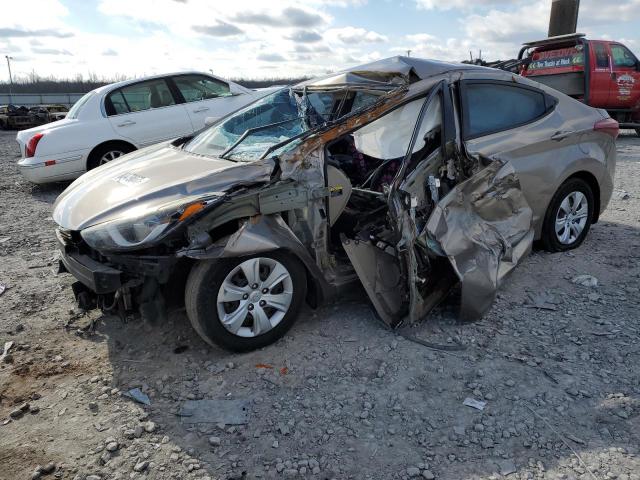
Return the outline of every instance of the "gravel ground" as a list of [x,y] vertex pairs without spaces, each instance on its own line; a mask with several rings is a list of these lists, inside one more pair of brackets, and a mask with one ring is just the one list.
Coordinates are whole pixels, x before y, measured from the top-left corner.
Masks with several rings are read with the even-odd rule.
[[[231,354],[208,346],[194,334],[183,312],[172,313],[168,324],[149,326],[74,309],[69,275],[55,275],[56,251],[50,207],[64,186],[32,186],[19,177],[15,165],[19,153],[11,132],[0,132],[0,282],[8,287],[0,297],[0,344],[15,342],[9,357],[0,364],[0,479],[51,478],[75,479],[196,478],[444,479],[640,479],[640,346],[638,340],[640,296],[640,139],[630,134],[621,136],[615,198],[580,250],[562,254],[533,253],[508,279],[490,313],[479,323],[458,322],[455,297],[407,334],[441,345],[463,345],[464,351],[431,350],[383,328],[360,290],[316,311],[306,310],[285,340],[250,354]],[[185,400],[248,401],[248,424],[233,426],[213,418],[216,423],[188,424],[178,413]],[[122,394],[137,386],[149,396],[151,405],[141,405]],[[590,288],[572,282],[577,275],[596,276],[599,285]],[[466,398],[487,402],[482,411],[462,404]],[[94,334],[82,329],[95,321]],[[220,418],[219,412],[210,410],[203,413]]]

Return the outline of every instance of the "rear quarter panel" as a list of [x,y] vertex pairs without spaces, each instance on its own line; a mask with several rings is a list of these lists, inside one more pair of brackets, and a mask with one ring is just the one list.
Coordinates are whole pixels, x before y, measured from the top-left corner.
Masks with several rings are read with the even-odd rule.
[[[611,194],[612,178],[610,163],[615,164],[615,144],[608,135],[593,131],[593,125],[603,117],[598,111],[582,104],[554,90],[524,79],[522,83],[542,89],[559,100],[552,112],[540,119],[524,126],[467,141],[466,145],[469,153],[499,158],[510,162],[518,174],[525,196],[533,211],[533,218],[536,238],[540,238],[545,214],[552,197],[562,183],[568,178],[576,173],[587,172],[594,176],[600,185],[604,207]],[[563,140],[551,140],[554,134],[563,131],[574,132]]]

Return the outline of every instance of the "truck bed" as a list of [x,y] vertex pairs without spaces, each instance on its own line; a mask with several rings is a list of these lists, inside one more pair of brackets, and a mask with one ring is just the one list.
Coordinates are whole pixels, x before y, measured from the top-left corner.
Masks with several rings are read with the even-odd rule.
[[531,75],[526,78],[536,81],[548,86],[568,95],[575,98],[583,98],[585,94],[585,75],[583,71],[578,71],[576,72],[541,75]]

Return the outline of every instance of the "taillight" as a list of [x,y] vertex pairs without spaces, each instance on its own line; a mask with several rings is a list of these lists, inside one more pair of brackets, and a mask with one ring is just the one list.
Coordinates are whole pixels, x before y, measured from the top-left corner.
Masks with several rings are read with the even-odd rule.
[[44,135],[44,133],[37,133],[28,141],[25,153],[25,157],[28,158],[33,157],[35,154],[36,148],[39,142]]
[[598,131],[607,134],[611,136],[615,139],[619,136],[620,129],[619,128],[619,123],[615,120],[611,118],[601,120],[597,121],[594,126],[594,131]]

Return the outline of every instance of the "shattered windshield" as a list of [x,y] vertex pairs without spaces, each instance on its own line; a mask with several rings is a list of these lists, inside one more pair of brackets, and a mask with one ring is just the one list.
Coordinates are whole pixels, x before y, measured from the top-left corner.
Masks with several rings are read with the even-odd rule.
[[234,160],[248,161],[258,159],[271,147],[291,139],[323,122],[322,117],[310,104],[297,96],[292,89],[287,88],[278,91],[241,110],[224,121],[197,136],[184,149],[193,153],[213,156],[222,156]]
[[[336,108],[344,110],[344,100],[347,90],[330,92],[320,91],[316,92],[296,91],[292,88],[286,88],[271,94],[239,111],[211,128],[201,133],[185,145],[184,149],[189,152],[209,156],[221,157],[238,161],[251,161],[259,159],[268,151],[281,151],[292,140],[332,119],[333,113]],[[363,92],[352,93],[350,99],[351,105],[349,109],[361,108],[379,98],[379,93],[371,94]]]

